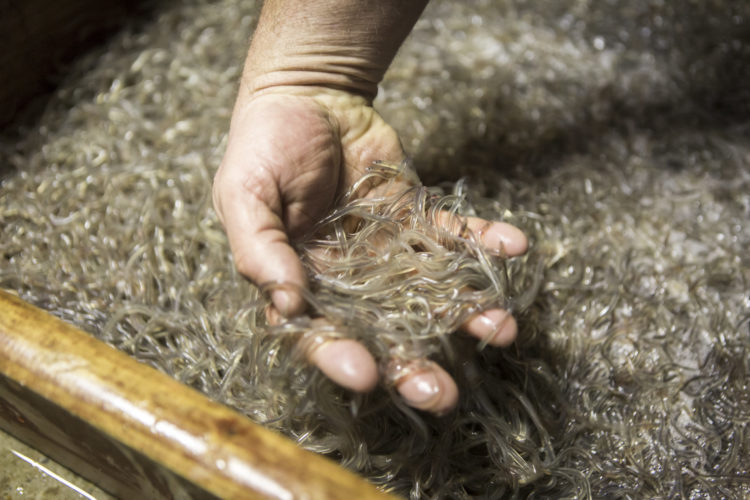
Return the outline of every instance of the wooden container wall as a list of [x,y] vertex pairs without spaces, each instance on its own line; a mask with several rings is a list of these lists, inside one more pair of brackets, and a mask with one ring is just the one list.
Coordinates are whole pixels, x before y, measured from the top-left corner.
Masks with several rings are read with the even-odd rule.
[[243,416],[118,351],[78,329],[4,291],[0,291],[0,426],[120,498],[146,498],[153,499],[192,498],[363,499],[392,498],[357,476],[325,458],[303,450],[287,439],[252,422]]

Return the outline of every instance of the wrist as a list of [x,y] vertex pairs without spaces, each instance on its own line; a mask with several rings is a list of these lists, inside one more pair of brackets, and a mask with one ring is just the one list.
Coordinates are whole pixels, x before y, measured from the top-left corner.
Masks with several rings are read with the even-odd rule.
[[334,49],[328,51],[318,50],[313,54],[300,54],[278,55],[270,57],[266,54],[254,54],[252,48],[246,63],[241,86],[241,92],[249,96],[256,95],[279,89],[309,89],[315,92],[340,91],[364,98],[369,104],[376,97],[378,85],[387,69],[387,64],[378,65],[365,58],[354,55],[336,55]]
[[265,0],[261,16],[250,46],[243,76],[243,91],[251,94],[277,86],[314,86],[345,91],[372,100],[377,92],[377,87],[394,56],[426,4],[427,0]]

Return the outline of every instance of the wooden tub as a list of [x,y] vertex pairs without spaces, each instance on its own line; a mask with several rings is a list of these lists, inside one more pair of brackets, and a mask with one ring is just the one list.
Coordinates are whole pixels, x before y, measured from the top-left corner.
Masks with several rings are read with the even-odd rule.
[[4,291],[0,291],[0,427],[120,498],[274,498],[347,499],[390,498],[362,479],[325,458],[303,450],[287,439],[252,422],[243,416],[137,361],[70,325]]

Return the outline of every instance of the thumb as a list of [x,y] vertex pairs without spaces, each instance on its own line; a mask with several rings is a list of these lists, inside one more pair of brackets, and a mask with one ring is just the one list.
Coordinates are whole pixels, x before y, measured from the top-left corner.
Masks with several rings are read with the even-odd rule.
[[225,228],[238,271],[259,285],[277,284],[293,286],[283,286],[272,289],[271,297],[274,306],[286,317],[302,313],[305,308],[305,302],[299,290],[307,287],[306,274],[298,255],[291,246],[282,220],[257,193],[235,185],[224,188],[217,182],[214,187],[214,205]]

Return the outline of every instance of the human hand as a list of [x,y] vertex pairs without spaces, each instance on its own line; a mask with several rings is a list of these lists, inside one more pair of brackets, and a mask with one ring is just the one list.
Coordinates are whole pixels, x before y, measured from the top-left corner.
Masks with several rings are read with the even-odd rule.
[[[367,99],[342,90],[309,86],[281,86],[263,90],[239,99],[234,112],[226,153],[215,179],[213,194],[215,208],[226,230],[238,270],[257,283],[286,283],[294,286],[274,288],[269,321],[279,321],[278,315],[291,316],[304,312],[306,304],[297,289],[307,287],[306,273],[290,242],[302,236],[333,207],[376,159],[399,165],[404,157],[396,132],[374,111]],[[349,338],[314,343],[307,351],[308,358],[336,383],[355,391],[370,391],[379,381],[378,367],[372,355],[359,343]],[[431,361],[421,361],[396,382],[397,389],[406,402],[415,408],[442,414],[455,406],[458,394],[456,384],[444,369]],[[524,253],[528,243],[522,232],[508,224],[468,217],[466,225],[490,252],[512,256]],[[488,309],[464,322],[462,329],[492,345],[507,346],[515,339],[517,328],[511,315],[502,309]],[[375,197],[407,188],[408,180],[393,183],[367,183],[356,194],[361,197]]]

